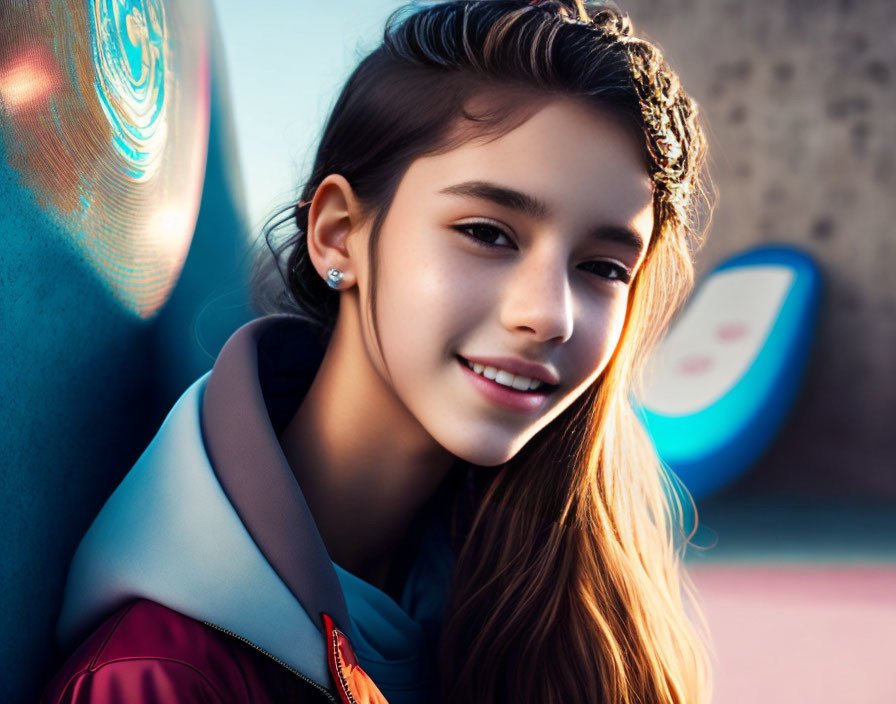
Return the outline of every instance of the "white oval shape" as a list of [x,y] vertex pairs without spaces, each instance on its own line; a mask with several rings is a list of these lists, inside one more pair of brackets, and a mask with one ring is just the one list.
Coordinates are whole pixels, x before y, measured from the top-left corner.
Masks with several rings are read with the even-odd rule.
[[690,415],[709,407],[723,397],[749,370],[764,344],[794,281],[794,271],[788,267],[772,265],[738,267],[720,271],[710,276],[698,290],[655,353],[653,371],[645,388],[643,405],[653,413],[673,417]]

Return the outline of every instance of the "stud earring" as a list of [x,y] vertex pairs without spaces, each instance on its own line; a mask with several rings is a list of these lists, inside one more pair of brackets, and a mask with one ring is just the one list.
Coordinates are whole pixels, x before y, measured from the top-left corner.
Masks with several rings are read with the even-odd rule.
[[329,287],[337,290],[342,281],[344,276],[342,272],[335,268],[330,268],[327,273],[326,281]]

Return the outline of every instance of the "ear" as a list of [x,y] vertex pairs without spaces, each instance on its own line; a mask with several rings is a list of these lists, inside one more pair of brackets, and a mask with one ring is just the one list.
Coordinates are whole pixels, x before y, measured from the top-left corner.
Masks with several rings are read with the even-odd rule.
[[341,290],[354,286],[358,279],[359,257],[363,256],[364,248],[359,246],[361,238],[357,236],[361,230],[361,211],[360,206],[348,181],[342,175],[330,174],[321,181],[309,206],[308,227],[306,234],[309,254],[312,264],[322,279],[326,280],[328,269],[335,268],[343,273]]

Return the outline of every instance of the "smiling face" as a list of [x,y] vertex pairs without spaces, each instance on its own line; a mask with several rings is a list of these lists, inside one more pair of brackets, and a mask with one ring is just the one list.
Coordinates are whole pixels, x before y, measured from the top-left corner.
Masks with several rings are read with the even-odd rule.
[[[653,227],[652,188],[636,138],[613,117],[569,99],[549,102],[524,123],[496,139],[471,141],[449,152],[416,159],[404,174],[382,228],[378,244],[377,315],[381,354],[369,323],[361,336],[372,364],[395,395],[431,437],[449,452],[475,464],[493,466],[510,459],[600,376],[615,348],[624,325],[630,280],[639,268]],[[363,289],[369,279],[363,275],[358,280]]]

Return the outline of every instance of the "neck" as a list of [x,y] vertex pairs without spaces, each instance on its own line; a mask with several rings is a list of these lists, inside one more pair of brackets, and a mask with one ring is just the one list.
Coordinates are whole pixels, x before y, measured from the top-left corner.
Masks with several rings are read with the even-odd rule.
[[391,556],[405,537],[420,509],[436,491],[454,462],[454,457],[435,442],[371,365],[355,332],[359,326],[347,324],[343,309],[322,363],[304,400],[280,437],[281,446],[303,492],[331,559],[343,568],[381,588],[391,565]]

